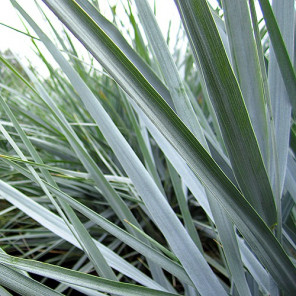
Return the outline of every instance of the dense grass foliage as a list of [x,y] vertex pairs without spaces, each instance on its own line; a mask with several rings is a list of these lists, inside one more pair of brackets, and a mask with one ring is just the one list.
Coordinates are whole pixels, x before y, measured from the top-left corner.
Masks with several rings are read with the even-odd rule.
[[[273,1],[272,7],[268,1],[218,1],[215,9],[205,0],[168,1],[168,5],[176,5],[181,21],[177,37],[170,34],[163,36],[149,3],[145,0],[124,1],[110,8],[111,16],[109,20],[100,12],[100,1],[44,0],[35,2],[46,24],[35,23],[33,15],[23,10],[20,1],[10,0],[24,22],[23,33],[30,37],[36,54],[49,74],[44,78],[27,58],[29,64],[9,50],[0,55],[0,115],[0,295],[137,295],[244,295],[293,295],[296,291],[295,251],[296,152],[295,103],[295,6],[293,0]],[[258,17],[259,4],[264,18]],[[125,11],[124,15],[116,13],[121,10]]]

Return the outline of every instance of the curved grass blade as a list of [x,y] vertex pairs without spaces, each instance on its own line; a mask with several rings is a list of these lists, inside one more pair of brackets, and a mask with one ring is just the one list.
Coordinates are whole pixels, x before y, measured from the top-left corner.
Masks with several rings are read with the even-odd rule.
[[[0,262],[6,265],[16,267],[26,271],[57,280],[58,281],[91,289],[109,293],[113,293],[117,295],[128,296],[137,296],[141,295],[146,296],[153,296],[151,295],[160,296],[168,296],[177,295],[170,293],[164,292],[157,290],[153,290],[148,288],[130,284],[123,283],[119,283],[115,281],[108,280],[83,273],[71,270],[57,266],[36,261],[27,259],[22,259],[4,254],[0,254]],[[43,294],[37,295],[50,295],[52,294]],[[51,295],[61,295],[57,293]],[[32,295],[31,293],[26,295]]]
[[[290,129],[291,122],[287,119],[291,117],[292,107],[289,98],[281,72],[273,46],[270,46],[270,55],[268,67],[268,80],[272,110],[272,114],[274,121],[274,131],[276,143],[275,160],[278,163],[271,162],[271,181],[278,186],[277,207],[281,218],[281,200],[287,166],[288,153],[289,149]],[[288,53],[292,61],[294,53],[294,30],[293,26],[295,13],[294,8],[295,1],[291,0],[281,2],[277,1],[273,1],[273,10],[282,34],[283,41],[285,42]],[[278,181],[277,179],[276,172],[278,175]],[[279,238],[281,235],[279,231]]]
[[[296,109],[296,77],[295,72],[286,47],[279,27],[278,26],[276,19],[270,4],[268,0],[259,0],[260,5],[267,28],[268,32],[273,48],[284,83],[286,88],[287,94],[290,100],[292,107],[294,113]],[[294,24],[291,24],[292,29]],[[292,8],[292,12],[294,8]]]
[[[28,296],[37,296],[41,295],[48,296],[57,296],[62,294],[57,292],[34,280],[2,264],[0,264],[0,284],[21,295]],[[9,256],[0,252],[0,256]],[[10,294],[3,294],[0,288],[1,295],[12,295]],[[0,261],[1,263],[1,258]]]
[[2,296],[14,296],[9,292],[2,286],[0,286],[0,292]]
[[229,0],[223,0],[223,7],[225,14],[225,21],[228,34],[228,38],[231,49],[232,65],[242,93],[250,118],[260,149],[266,167],[268,167],[268,153],[269,145],[267,121],[265,103],[263,84],[258,54],[254,37],[252,25],[247,1],[237,1],[233,2]]
[[38,38],[26,33],[26,32],[21,31],[17,29],[6,24],[0,22],[0,25],[4,26],[10,29],[22,34],[27,36],[33,39],[39,40],[39,38]]

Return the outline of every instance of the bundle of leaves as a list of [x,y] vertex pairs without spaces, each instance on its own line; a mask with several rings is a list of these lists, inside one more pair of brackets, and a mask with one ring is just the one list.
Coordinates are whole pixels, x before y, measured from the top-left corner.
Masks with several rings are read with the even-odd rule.
[[[45,33],[18,1],[11,0],[25,23],[23,33],[31,38],[36,54],[49,73],[45,78],[28,58],[29,64],[9,51],[1,54],[0,137],[0,289],[1,295],[81,295],[254,295],[292,295],[296,292],[295,271],[296,132],[294,120],[296,91],[294,64],[295,9],[293,0],[277,1],[259,0],[260,8],[256,9],[254,1],[218,1],[215,9],[205,0],[174,0],[182,22],[176,40],[169,34],[164,38],[148,2],[144,0],[127,1],[110,8],[111,21],[101,13],[98,1],[44,0],[36,3],[49,29]],[[117,14],[120,5],[126,15]],[[263,20],[256,16],[261,8]],[[57,18],[64,26],[56,27]]]

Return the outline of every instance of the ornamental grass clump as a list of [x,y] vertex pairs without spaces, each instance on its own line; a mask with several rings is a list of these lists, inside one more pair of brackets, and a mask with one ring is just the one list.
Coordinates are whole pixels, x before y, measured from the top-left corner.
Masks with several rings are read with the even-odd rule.
[[[1,55],[0,188],[1,205],[0,214],[0,294],[7,295],[112,295],[293,295],[296,291],[295,248],[296,148],[295,115],[296,82],[294,66],[295,9],[294,0],[277,1],[259,0],[260,7],[253,1],[218,1],[215,8],[205,0],[168,1],[168,6],[175,5],[180,15],[181,25],[174,45],[169,31],[165,39],[147,0],[127,1],[110,7],[112,22],[103,15],[98,1],[46,0],[35,2],[48,28],[44,31],[33,15],[23,9],[20,1],[10,0],[24,22],[23,34],[30,38],[36,54],[49,73],[45,78],[34,66],[8,51]],[[120,6],[125,12],[124,17],[116,11]]]

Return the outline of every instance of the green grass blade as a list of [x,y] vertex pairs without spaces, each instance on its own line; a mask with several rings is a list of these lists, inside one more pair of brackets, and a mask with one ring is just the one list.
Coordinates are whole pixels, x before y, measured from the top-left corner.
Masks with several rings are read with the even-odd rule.
[[202,244],[193,222],[192,217],[189,210],[188,203],[184,190],[182,179],[181,179],[172,165],[168,160],[168,167],[174,189],[178,202],[184,223],[185,227],[192,239],[201,251],[202,253],[203,251]]
[[[35,85],[38,89],[37,94],[44,96],[44,89],[52,98],[56,103],[59,109],[70,124],[75,132],[71,131],[61,117],[52,114],[51,112],[56,110],[51,105],[46,107],[44,103],[38,104],[43,104],[41,109],[34,103],[34,99],[40,102],[40,98],[30,92],[24,84],[15,79],[15,76],[4,68],[4,82],[8,75],[7,84],[13,87],[19,92],[26,93],[23,97],[4,89],[3,92],[11,107],[20,122],[25,123],[21,125],[26,133],[31,135],[30,139],[44,159],[43,161],[48,164],[42,167],[39,163],[35,166],[46,170],[50,165],[57,166],[61,166],[62,170],[65,168],[70,168],[69,172],[63,172],[62,175],[54,176],[54,181],[58,183],[60,187],[65,192],[77,198],[87,197],[83,202],[89,206],[93,200],[94,209],[99,210],[108,205],[108,201],[101,201],[100,199],[104,194],[98,186],[98,183],[93,180],[93,176],[88,173],[83,173],[79,176],[72,172],[76,171],[86,171],[80,161],[81,155],[83,160],[85,160],[85,155],[80,154],[72,159],[64,159],[61,149],[56,155],[53,147],[46,151],[43,147],[49,147],[48,143],[51,141],[56,141],[56,146],[65,147],[69,149],[73,147],[81,152],[77,147],[80,143],[68,142],[73,137],[75,140],[75,133],[83,141],[83,146],[99,167],[103,166],[103,170],[116,176],[122,176],[124,168],[118,163],[118,159],[110,147],[107,141],[99,129],[97,124],[93,124],[93,120],[86,108],[84,108],[81,100],[71,84],[75,85],[76,89],[78,85],[75,80],[72,84],[60,69],[56,70],[51,67],[45,60],[45,55],[42,59],[49,69],[51,74],[50,78],[45,80],[41,77],[39,78],[36,70],[32,70],[36,77],[32,79],[28,78],[31,85]],[[119,75],[116,76],[116,70],[122,70],[122,65],[119,63],[114,66],[112,71],[112,62],[120,60],[126,62],[126,69],[133,69],[132,65],[120,55],[120,49],[116,55],[109,54],[113,59],[101,59],[105,61],[107,70],[111,73],[125,90],[129,91],[131,98],[127,98],[132,101],[138,100],[139,105],[142,99],[148,103],[147,97],[151,99],[152,104],[150,104],[148,109],[152,110],[150,117],[154,122],[149,124],[155,128],[154,124],[158,127],[170,142],[174,144],[174,150],[171,157],[182,156],[181,163],[185,166],[184,158],[190,166],[199,176],[208,189],[212,189],[215,195],[210,197],[210,201],[218,207],[223,206],[227,211],[243,233],[247,241],[254,244],[250,246],[255,252],[258,257],[256,259],[255,254],[250,253],[260,266],[258,258],[262,261],[262,257],[264,257],[263,250],[268,254],[263,259],[264,264],[268,270],[272,269],[272,264],[268,265],[268,257],[270,262],[275,262],[274,267],[280,263],[275,261],[277,249],[270,250],[266,249],[267,243],[260,249],[264,238],[260,239],[259,235],[265,234],[266,228],[258,216],[250,214],[250,212],[254,214],[252,208],[244,201],[239,193],[227,179],[220,171],[217,166],[196,141],[195,137],[189,137],[190,134],[178,119],[174,118],[174,113],[170,113],[170,108],[166,109],[165,104],[159,104],[163,98],[156,93],[151,84],[145,84],[145,79],[135,70],[137,81],[131,80],[129,75],[122,75],[122,80],[118,79]],[[88,56],[92,61],[89,63],[84,63],[84,56],[85,52],[83,50],[75,51],[73,43],[69,41],[73,46],[63,54],[71,57],[80,62],[82,67],[76,70],[96,96],[96,99],[101,102],[108,112],[113,121],[119,128],[130,143],[136,153],[142,156],[137,141],[137,137],[135,133],[130,120],[126,114],[126,107],[121,105],[122,101],[118,88],[115,83],[109,75],[105,75],[101,70],[98,71],[94,66],[96,62],[92,57]],[[111,181],[112,186],[133,210],[141,220],[141,224],[149,234],[156,224],[146,223],[152,218],[143,202],[139,203],[137,201],[140,197],[133,184],[128,181],[121,183]],[[172,181],[167,173],[167,167],[164,161],[164,157],[167,157],[167,153],[163,153],[159,150],[158,141],[154,142],[155,135],[151,138],[152,133],[148,134],[144,129],[144,134],[147,147],[151,145],[156,162],[149,165],[156,168],[158,171],[170,204],[175,207],[176,200],[171,185]],[[33,196],[33,200],[37,200],[37,198],[42,192],[40,186],[29,180],[24,180],[21,175],[21,171],[16,168],[12,169],[5,159],[1,164],[1,170],[0,175],[3,180],[11,180],[11,184],[28,195]],[[210,114],[205,99],[201,93],[201,86],[196,74],[196,69],[193,65],[186,74],[192,75],[188,81],[192,90],[195,85],[199,85],[191,100],[192,105],[196,99],[197,104],[201,103],[203,107],[202,111],[206,117],[205,121],[211,125],[209,128],[216,131],[213,127],[212,114]],[[14,238],[11,248],[15,248],[25,256],[31,256],[32,252],[38,252],[38,248],[34,246],[34,242],[30,237],[30,232],[26,230],[25,234],[15,236],[11,235],[0,240],[7,244],[10,237]],[[45,122],[51,122],[53,127],[59,130],[52,135],[50,130],[37,127],[35,122],[31,116],[24,116],[24,113],[29,105],[32,114],[37,114],[43,118]],[[214,160],[224,157],[223,151],[217,159],[216,147],[221,152],[218,142],[223,145],[223,140],[213,133],[206,133],[207,139],[212,145],[211,151],[214,151]],[[3,123],[11,133],[11,137],[15,140],[20,149],[24,146],[15,132],[12,124],[7,125],[7,117],[4,113],[4,119]],[[0,153],[7,155],[14,155],[14,151],[10,146],[6,144],[5,137],[1,136],[0,147]],[[291,256],[290,247],[295,247],[295,244],[291,244],[293,236],[291,233],[285,230],[285,238],[283,241],[283,246]],[[215,268],[220,271],[233,282],[230,275],[217,261],[206,256],[207,261]],[[219,226],[217,233],[213,230],[209,234],[209,229],[205,229],[200,223],[194,220],[194,224],[210,238],[220,239],[216,235],[220,234]],[[187,70],[188,62],[193,61],[193,55],[189,53],[189,59],[186,54],[185,61],[181,53],[177,48],[177,55],[178,63],[181,64],[184,60]],[[17,219],[29,219],[28,216],[20,211],[8,224],[18,228]],[[205,192],[195,176],[190,181],[184,180],[185,183],[191,183],[190,187],[193,187],[192,183],[197,183],[196,188],[201,191],[202,199],[206,199]],[[16,239],[25,239],[29,234],[29,245],[32,241],[33,247],[28,251],[22,251],[21,248],[26,248],[25,243],[17,244]],[[294,212],[287,213],[286,205],[287,197],[283,201],[285,219],[288,219],[289,228],[292,224],[291,218],[294,219]],[[194,209],[194,219],[200,218],[199,213],[195,211],[200,206],[193,200],[189,202],[190,210]],[[124,250],[125,245],[119,246],[120,242],[116,237],[110,245],[110,249],[119,247],[118,251]],[[106,213],[108,218],[115,219],[116,223],[121,223],[114,214],[110,208]],[[98,227],[94,226],[91,230],[97,235],[102,235],[102,240],[107,234],[102,234]],[[122,26],[114,8],[111,9],[114,14],[114,20],[118,21],[119,26]],[[133,260],[135,254],[132,250],[127,256],[128,260]],[[69,255],[50,255],[54,257],[51,262],[57,258],[65,258]],[[251,269],[249,265],[246,265],[246,269],[250,271],[257,281],[255,272]],[[145,261],[136,262],[137,267],[141,266],[145,267]],[[278,257],[282,259],[287,255],[281,250]],[[55,238],[52,234],[50,237],[50,243],[53,247]],[[206,208],[207,202],[204,202],[203,206],[211,216],[210,208]],[[98,57],[105,54],[105,50],[97,51]],[[161,113],[154,112],[160,106],[164,107]],[[40,234],[39,238],[45,241],[47,237],[48,232],[44,232],[44,240]],[[248,232],[257,232],[254,240]],[[133,88],[135,90],[135,84],[144,86],[141,90],[140,86],[132,93]],[[40,197],[40,203],[45,201],[48,204],[46,197]],[[287,264],[281,264],[285,266],[281,270],[286,270],[286,276],[288,271]],[[70,58],[70,63],[76,67],[75,61]],[[43,89],[38,86],[40,82],[45,85]],[[184,284],[185,293],[191,295]],[[171,133],[174,128],[181,133]],[[182,177],[189,175],[190,170],[187,166],[188,171]],[[72,247],[69,253],[72,257],[74,248]],[[273,289],[266,288],[266,291],[273,293]],[[33,226],[35,222],[32,219],[29,225]],[[84,272],[89,272],[90,263]],[[154,275],[153,269],[149,265],[150,272]],[[248,221],[247,217],[256,219],[253,221]],[[155,276],[156,280],[160,283],[160,277]],[[266,36],[263,41],[266,50]],[[130,40],[134,42],[133,36],[129,35]],[[217,10],[218,14],[222,16],[222,11]],[[155,66],[154,61],[146,60]],[[247,273],[252,285],[253,280]],[[197,102],[195,95],[200,95]],[[195,197],[199,200],[197,193],[194,193]],[[41,48],[38,55],[43,54]],[[158,124],[162,122],[164,129]],[[94,225],[90,221],[87,226]],[[269,236],[271,244],[273,236]],[[115,45],[113,49],[116,48],[116,39],[114,39]],[[138,25],[134,22],[134,29]],[[177,172],[182,169],[176,167]],[[84,33],[83,37],[87,36],[87,32]],[[261,68],[264,69],[264,66],[261,62]],[[160,237],[163,243],[164,236]],[[39,248],[46,245],[42,243]],[[143,122],[141,117],[138,122]],[[58,168],[53,167],[53,172]],[[125,275],[118,274],[119,276],[125,277]],[[112,51],[112,47],[109,47],[109,51]],[[45,102],[50,101],[46,97]],[[150,110],[144,110],[147,114]],[[186,144],[186,138],[190,140]],[[275,247],[277,241],[273,241]],[[252,286],[252,292],[256,292]],[[96,27],[95,32],[100,30]],[[25,111],[20,114],[19,110]],[[27,165],[34,166],[28,162]],[[149,132],[153,129],[150,126]],[[228,170],[227,175],[231,176]],[[281,278],[278,275],[277,281]],[[140,117],[140,112],[136,111]],[[44,139],[38,141],[37,138]],[[275,275],[275,268],[274,269],[273,276]],[[78,51],[81,58],[77,55]],[[166,287],[165,282],[162,286]],[[23,73],[23,67],[20,71]],[[82,100],[85,101],[85,95]],[[175,127],[173,122],[177,123]],[[165,145],[170,144],[167,141]],[[173,282],[173,280],[169,279],[167,280]],[[108,41],[106,38],[103,42]],[[120,59],[116,60],[119,55]],[[219,255],[223,258],[222,253]],[[133,13],[127,11],[128,14]],[[26,97],[30,97],[29,101]],[[227,156],[225,160],[227,164]],[[220,161],[216,162],[220,165]],[[163,113],[163,118],[160,117]],[[178,153],[175,149],[178,148]],[[240,204],[236,209],[237,204]],[[4,172],[7,171],[8,175]],[[188,77],[185,77],[186,81]],[[197,148],[197,151],[193,150]],[[198,151],[202,153],[196,153]],[[261,228],[260,231],[256,231]]]
[[161,183],[153,157],[151,150],[151,147],[147,146],[149,145],[148,141],[145,141],[144,135],[144,131],[141,127],[136,118],[134,111],[131,106],[127,99],[125,94],[122,91],[122,95],[124,98],[124,104],[125,106],[133,127],[137,136],[137,140],[139,144],[141,151],[143,155],[147,170],[152,176],[154,180],[158,186],[163,195],[165,196],[165,192]]
[[67,211],[67,215],[72,224],[78,239],[78,240],[84,251],[88,256],[98,274],[98,275],[111,280],[116,281],[118,280],[114,272],[111,268],[107,263],[104,257],[88,232],[71,207],[69,207]]
[[4,287],[0,286],[0,289],[1,295],[6,296],[14,296],[12,294],[7,291]]
[[231,51],[232,65],[242,93],[259,146],[266,167],[268,167],[268,147],[269,143],[267,122],[263,84],[261,73],[260,64],[253,32],[253,29],[249,12],[248,3],[239,1],[233,2],[227,0],[223,0],[223,7],[225,14],[225,20]]
[[270,276],[268,272],[266,270],[260,263],[251,251],[246,245],[243,239],[237,237],[241,254],[244,264],[261,288],[266,294],[270,293],[271,289],[271,285]]
[[39,40],[38,38],[26,33],[15,28],[10,26],[3,23],[0,23],[0,25],[4,26],[19,33],[23,34],[33,39]]
[[[216,35],[217,38],[213,38],[212,43],[208,41],[204,43],[204,36],[207,35],[213,37],[216,31],[215,27],[209,25],[211,17],[206,3],[199,1],[188,1],[186,6],[186,1],[179,2],[179,4],[185,11],[180,12],[190,17],[189,21],[183,14],[183,20],[192,42],[192,46],[197,52],[199,61],[203,60],[204,64],[204,71],[208,77],[207,81],[212,90],[212,98],[217,101],[217,105],[223,108],[224,102],[230,112],[228,102],[235,97],[234,92],[225,96],[227,87],[227,83],[235,83],[228,89],[231,90],[233,86],[236,87],[237,94],[241,105],[242,103],[242,99],[238,85],[237,85],[223,49],[219,40],[219,36]],[[274,208],[273,198],[271,193],[271,189],[263,163],[259,152],[258,156],[261,161],[260,165],[265,179],[266,190],[261,197],[261,200],[265,198],[267,202],[271,202]],[[224,136],[227,145],[232,145],[234,131],[227,128],[225,128],[226,136]],[[255,167],[258,164],[252,156],[253,150],[252,148],[248,153],[253,159],[253,170],[253,178],[255,183],[258,176]],[[243,108],[238,111],[234,108],[230,113],[230,115],[240,116],[239,120],[243,119],[242,112]],[[230,76],[221,85],[221,79],[226,77],[225,72],[228,67]],[[212,65],[220,65],[220,70],[214,70]],[[247,127],[243,125],[247,122],[244,121],[240,128],[242,132],[246,132],[242,129]],[[220,94],[214,99],[215,91],[218,95],[217,91],[220,86]],[[223,124],[227,123],[227,117],[224,117],[224,119],[220,120]],[[260,185],[262,184],[257,181],[256,187],[261,191]],[[221,53],[217,54],[217,47],[221,46]],[[253,145],[257,146],[255,137],[253,135]],[[215,74],[217,79],[217,84],[213,83]],[[272,215],[274,220],[276,216],[275,209]],[[208,18],[206,22],[204,17],[207,13]],[[248,123],[250,131],[252,134],[252,128]],[[240,180],[238,179],[241,188],[242,186]],[[237,142],[242,141],[238,137]],[[232,156],[232,152],[230,152],[230,159]],[[245,113],[246,119],[249,116]],[[242,157],[242,155],[237,155],[237,157]],[[246,194],[243,187],[242,191]],[[223,118],[223,113],[220,117]],[[212,51],[210,49],[212,45]],[[225,73],[222,75],[222,71]],[[235,167],[233,163],[234,171]]]
[[205,191],[201,183],[194,173],[193,173],[174,147],[171,144],[160,132],[145,115],[134,103],[133,106],[138,114],[144,122],[147,128],[161,149],[178,173],[182,178],[184,183],[191,191],[196,199],[201,205],[209,217],[213,220],[213,218],[206,195]]
[[[23,275],[20,273],[0,263],[0,284],[21,295],[28,296],[37,296],[41,295],[48,296],[57,296],[62,294],[57,292],[34,280],[33,279]],[[12,295],[7,292],[6,294],[0,289],[1,295],[5,296],[6,295]],[[1,252],[0,255],[7,256]]]
[[[294,69],[291,61],[289,57],[289,54],[284,42],[283,37],[278,26],[276,19],[270,4],[268,0],[259,0],[262,11],[269,35],[278,64],[286,89],[294,113],[296,106],[296,77]],[[291,29],[293,29],[293,25],[291,23]],[[293,9],[292,7],[292,11],[289,11],[292,13]]]
[[[134,296],[143,295],[149,296],[154,295],[164,296],[175,295],[177,294],[173,294],[130,284],[120,283],[113,281],[108,280],[83,273],[66,269],[58,266],[43,263],[36,261],[26,259],[22,259],[4,254],[0,254],[0,263],[11,266],[15,266],[23,270],[57,280],[66,283],[104,292],[117,294],[116,295],[129,296],[136,295]],[[40,295],[49,295],[51,294],[37,294]],[[61,295],[57,293],[52,295]],[[26,295],[32,295],[31,293]]]
[[289,153],[288,157],[288,161],[286,174],[285,181],[285,189],[287,189],[292,197],[295,203],[296,203],[296,186],[295,181],[296,165],[294,155],[291,154],[293,153]]
[[169,272],[175,275],[177,278],[186,283],[192,285],[192,283],[182,268],[177,264],[166,258],[156,251],[147,245],[110,222],[103,217],[89,209],[73,199],[69,196],[55,188],[49,185],[48,186],[49,190],[50,190],[62,198],[70,204],[74,208],[107,231],[121,240],[131,247],[137,250],[137,251],[153,261],[158,264]]
[[[276,161],[278,161],[279,189],[280,198],[282,194],[287,162],[290,132],[290,121],[286,119],[291,118],[291,105],[289,99],[289,95],[286,90],[284,81],[283,81],[273,45],[270,49],[270,56],[268,70],[268,81],[270,92],[271,103],[275,129],[276,147]],[[294,53],[294,27],[290,24],[294,23],[294,1],[288,1],[290,0],[280,3],[275,1],[273,5],[273,10],[282,34],[283,41],[285,42],[288,53],[292,60]],[[275,165],[271,168],[272,180],[274,182],[275,177],[273,172],[276,168]]]

